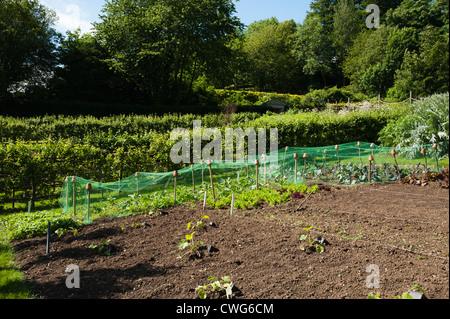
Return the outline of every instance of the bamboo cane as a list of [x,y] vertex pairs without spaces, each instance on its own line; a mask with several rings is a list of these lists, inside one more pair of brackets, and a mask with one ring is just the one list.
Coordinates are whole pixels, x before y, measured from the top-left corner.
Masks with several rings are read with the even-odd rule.
[[207,163],[209,167],[210,179],[212,191],[212,193],[214,201],[216,200],[214,186],[213,178],[212,173],[212,169],[211,167],[212,163],[209,159]]
[[177,187],[176,183],[177,185],[177,180],[178,172],[176,169],[173,173],[174,179],[174,205],[176,205],[176,197]]
[[435,143],[433,146],[435,154],[436,165],[436,169],[439,173],[440,171],[439,162],[437,153],[437,149],[438,145]]
[[92,185],[93,184],[89,183],[86,185],[87,195],[87,221],[90,221],[90,194],[92,189]]
[[421,154],[425,155],[424,156],[425,164],[425,172],[428,172],[427,161],[426,151],[425,148],[422,148],[421,150]]
[[256,158],[255,162],[256,170],[256,190],[260,189],[259,188],[259,171],[258,164],[259,166],[259,162]]
[[193,191],[195,194],[195,184],[194,169],[194,165],[191,165],[192,177]]
[[294,153],[295,165],[295,169],[294,182],[297,183],[297,166],[298,154],[296,153]]

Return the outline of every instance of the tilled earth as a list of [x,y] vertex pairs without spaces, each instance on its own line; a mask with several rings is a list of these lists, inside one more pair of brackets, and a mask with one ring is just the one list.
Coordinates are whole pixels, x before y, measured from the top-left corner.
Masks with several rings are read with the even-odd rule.
[[[311,196],[274,206],[264,203],[251,210],[237,210],[231,217],[229,208],[218,210],[202,210],[201,203],[192,203],[167,209],[163,215],[145,213],[113,219],[100,219],[81,228],[76,235],[67,233],[60,237],[52,233],[51,254],[45,255],[46,238],[42,237],[14,242],[18,263],[38,297],[51,299],[72,298],[95,299],[191,299],[199,297],[195,287],[207,284],[209,276],[229,276],[239,291],[232,294],[235,299],[364,299],[371,293],[379,292],[381,298],[390,299],[407,291],[416,284],[422,287],[429,299],[449,299],[449,190],[440,188],[434,183],[424,187],[396,183],[380,185],[365,185],[319,192]],[[215,247],[216,251],[200,250],[201,257],[185,256],[179,259],[178,244],[183,237],[194,231],[194,239]],[[303,229],[311,227],[311,239],[324,238],[328,243],[322,253],[301,250],[300,236],[309,232]],[[70,264],[78,265],[80,272],[80,288],[66,288],[67,268]],[[205,227],[187,230],[187,223],[201,220],[204,215],[210,216]],[[102,244],[106,239],[105,248],[112,250],[109,256],[99,254],[97,249],[88,248],[93,244]],[[377,283],[373,279],[378,274],[379,288],[368,288],[367,284]],[[211,227],[208,222],[214,222],[217,226]]]

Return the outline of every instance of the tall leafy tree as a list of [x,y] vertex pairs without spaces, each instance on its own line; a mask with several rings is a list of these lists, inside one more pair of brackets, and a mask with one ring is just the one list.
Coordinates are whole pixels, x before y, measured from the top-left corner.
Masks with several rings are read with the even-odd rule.
[[62,42],[58,49],[59,55],[59,66],[56,71],[58,80],[56,80],[56,90],[59,97],[71,99],[97,101],[107,101],[116,100],[120,92],[127,88],[127,83],[119,78],[114,71],[110,69],[106,61],[109,57],[108,53],[94,35],[88,34],[83,34],[79,29],[75,31],[67,33],[67,37]]
[[292,92],[298,88],[297,86],[300,73],[297,64],[293,51],[295,43],[295,37],[297,30],[297,24],[292,20],[279,23],[276,19],[272,18],[267,20],[259,21],[249,27],[244,46],[244,51],[246,52],[252,68],[251,76],[255,86],[262,90],[288,92]]
[[[355,39],[364,24],[360,13],[353,0],[338,0],[335,9],[333,24],[332,40],[335,51],[336,62],[339,66],[339,70],[342,70],[342,66],[347,54]],[[345,86],[345,77],[342,71],[342,85]]]
[[179,102],[182,97],[186,82],[190,82],[200,75],[198,70],[202,67],[208,68],[221,66],[218,61],[226,58],[230,51],[227,45],[235,33],[235,28],[240,26],[239,20],[234,16],[235,6],[231,0],[191,0],[187,1],[165,0],[108,0],[103,9],[100,22],[95,25],[99,36],[111,54],[110,64],[130,81],[134,82],[137,86],[155,102]]
[[56,16],[54,12],[45,7],[36,0],[0,0],[0,98],[6,96],[8,91],[15,84],[18,88],[31,87],[35,84],[45,83],[56,63],[56,58],[55,51],[59,36],[53,27],[56,20]]
[[314,80],[312,82],[320,81],[319,87],[325,87],[329,85],[335,85],[334,79],[334,71],[335,57],[331,39],[318,15],[308,15],[298,30],[295,51],[295,55],[301,66],[304,73]]

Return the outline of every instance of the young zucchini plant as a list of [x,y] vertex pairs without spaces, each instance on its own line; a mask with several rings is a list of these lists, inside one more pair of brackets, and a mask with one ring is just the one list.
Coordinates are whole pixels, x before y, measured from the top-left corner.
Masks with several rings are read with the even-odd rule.
[[211,282],[203,286],[198,286],[195,291],[198,291],[198,295],[200,299],[205,299],[209,296],[208,295],[216,291],[221,292],[225,292],[225,293],[228,300],[231,296],[233,292],[233,286],[231,280],[229,276],[223,276],[220,280],[217,278],[212,276],[208,276],[208,281],[212,281]]
[[[181,240],[178,245],[179,250],[178,254],[180,259],[181,258],[188,254],[192,254],[195,256],[201,257],[201,253],[200,253],[199,249],[204,246],[204,244],[201,240],[196,241],[194,238],[195,231],[190,234],[185,234],[185,238],[181,239]],[[187,230],[191,229],[192,224],[190,221],[187,225]],[[183,251],[188,248],[189,248],[189,250],[183,254]]]
[[303,228],[303,230],[307,231],[307,234],[304,234],[300,236],[300,241],[302,242],[306,241],[308,245],[308,246],[305,247],[305,245],[301,244],[300,249],[304,251],[314,252],[315,251],[320,253],[324,252],[325,248],[321,245],[319,244],[319,240],[315,239],[311,239],[311,231],[313,227],[313,226],[308,227],[310,228]]
[[101,244],[92,243],[89,247],[91,249],[97,250],[97,253],[100,255],[110,256],[111,254],[112,248],[109,244],[110,240],[108,239],[104,239]]

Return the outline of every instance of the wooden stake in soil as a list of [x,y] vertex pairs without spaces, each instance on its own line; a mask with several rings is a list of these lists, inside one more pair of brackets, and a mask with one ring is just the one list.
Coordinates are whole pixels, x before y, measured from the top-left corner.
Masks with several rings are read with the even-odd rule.
[[192,177],[193,191],[195,194],[195,184],[194,169],[194,165],[191,165]]
[[284,171],[285,164],[286,154],[289,148],[288,147],[287,145],[285,148],[285,152],[283,160],[283,167],[282,165],[283,174],[284,176],[285,169]]
[[425,148],[422,148],[421,150],[421,154],[425,155],[424,156],[425,164],[425,172],[428,172],[427,161],[426,151]]
[[371,183],[371,173],[372,167],[373,157],[371,154],[369,157],[369,165],[368,178],[368,182]]
[[211,185],[212,191],[212,193],[214,201],[216,200],[215,195],[214,185],[212,173],[212,169],[211,167],[212,163],[209,159],[207,164],[209,168],[210,178]]
[[258,168],[259,164],[259,162],[256,158],[255,162],[256,170],[256,190],[260,189],[259,188],[259,166]]
[[246,167],[247,179],[249,177],[249,173],[248,160],[248,155],[245,155]]
[[398,179],[400,177],[398,165],[396,158],[396,152],[394,148],[391,152],[391,156],[392,154],[394,159],[395,165],[395,167]]
[[336,152],[336,153],[338,164],[338,168],[340,168],[340,164],[339,151],[339,145],[337,145],[335,146]]
[[235,195],[233,192],[232,196],[231,207],[231,211],[230,215],[233,216],[234,214],[234,207],[235,199]]
[[121,186],[122,172],[122,168],[119,169],[119,173],[118,188],[118,194],[120,195]]
[[374,163],[374,148],[375,144],[373,143],[372,142],[370,146],[372,149],[372,154],[373,160],[372,160]]
[[93,184],[89,183],[86,185],[87,195],[87,220],[89,223],[90,219],[90,194],[92,189],[92,185]]
[[296,153],[294,153],[295,167],[295,169],[294,182],[297,183],[297,164],[298,154]]
[[65,181],[66,191],[66,196],[65,205],[66,209],[65,213],[67,213],[68,208],[69,204],[69,177],[66,177]]
[[436,165],[436,169],[439,173],[440,171],[439,162],[437,152],[437,147],[438,147],[436,143],[433,146],[435,154]]
[[202,186],[204,182],[204,168],[203,163],[204,165],[204,161],[205,160],[201,159],[201,168],[202,182]]
[[137,172],[135,173],[136,181],[136,192],[138,196],[139,194],[139,173]]
[[305,152],[303,155],[304,161],[303,172],[303,176],[305,175],[306,165],[307,155]]
[[263,161],[264,167],[264,185],[267,185],[267,179],[266,164],[266,157],[264,154],[261,156]]
[[357,144],[359,152],[359,156],[361,168],[362,168],[363,164],[363,162],[361,156],[361,146],[360,148],[361,144],[359,140],[357,143]]
[[72,177],[73,191],[73,215],[76,216],[76,177],[74,176]]
[[174,180],[174,205],[176,205],[176,193],[177,187],[176,187],[178,172],[176,169],[173,174]]
[[47,230],[47,234],[46,251],[47,256],[50,252],[50,237],[51,227],[51,223],[52,222],[48,221]]

